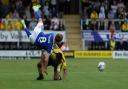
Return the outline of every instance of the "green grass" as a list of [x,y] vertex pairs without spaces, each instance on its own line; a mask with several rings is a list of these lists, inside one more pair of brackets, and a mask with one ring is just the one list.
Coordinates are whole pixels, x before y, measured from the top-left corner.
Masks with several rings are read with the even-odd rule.
[[[68,78],[65,80],[57,81],[53,81],[52,79],[53,75],[53,71],[52,67],[49,67],[48,70],[49,75],[45,76],[45,80],[43,80],[39,81],[35,80],[38,74],[36,66],[38,60],[0,60],[0,89],[127,89],[128,85],[127,86],[128,80],[128,60],[113,60],[107,59],[109,60],[91,59],[70,59],[66,62],[68,62]],[[99,61],[105,61],[106,63],[106,68],[104,72],[99,72],[97,68],[97,65]]]

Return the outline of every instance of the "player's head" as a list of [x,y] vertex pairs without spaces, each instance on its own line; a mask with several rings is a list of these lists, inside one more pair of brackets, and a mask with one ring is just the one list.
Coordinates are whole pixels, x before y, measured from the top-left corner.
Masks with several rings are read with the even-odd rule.
[[59,33],[57,33],[55,37],[55,41],[56,43],[60,43],[63,39],[63,35]]

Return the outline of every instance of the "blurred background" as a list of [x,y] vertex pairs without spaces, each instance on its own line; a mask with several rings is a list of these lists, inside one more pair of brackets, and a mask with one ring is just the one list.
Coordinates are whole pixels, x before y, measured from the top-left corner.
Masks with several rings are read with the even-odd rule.
[[[37,23],[37,21],[34,15],[34,12],[32,8],[35,5],[40,4],[41,8],[39,9],[39,13],[41,14],[44,24],[45,33],[51,32],[52,31],[56,33],[60,32],[63,34],[64,38],[64,43],[65,49],[63,49],[67,51],[74,50],[128,50],[128,12],[127,6],[128,2],[125,0],[0,0],[0,53],[7,51],[14,51],[14,49],[16,53],[17,51],[36,50],[40,50],[40,48],[34,45],[30,44],[30,43],[26,35],[23,30],[22,24],[20,22],[21,19],[25,19],[27,26],[30,30],[33,30]],[[30,54],[28,53],[27,53],[23,55]],[[18,53],[21,55],[22,51],[21,53]]]

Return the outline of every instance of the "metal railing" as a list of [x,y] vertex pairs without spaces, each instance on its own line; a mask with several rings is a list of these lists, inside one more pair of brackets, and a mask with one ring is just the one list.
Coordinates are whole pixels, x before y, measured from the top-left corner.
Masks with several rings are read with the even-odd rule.
[[[128,32],[128,20],[126,19],[101,19],[103,20],[99,19],[81,19],[81,28],[82,34],[85,35],[83,33],[87,33],[87,34],[86,37],[87,37],[88,34],[89,35],[88,39],[89,37],[93,37],[94,36],[90,33],[94,31],[95,31],[103,33],[109,33],[109,31],[111,35],[110,29],[111,25],[114,25],[115,29],[115,33],[114,34],[115,36],[120,38],[121,36],[121,39],[126,38],[127,40]],[[84,38],[84,36],[83,37],[82,41],[83,39],[83,50],[110,50],[110,41],[106,41],[100,42],[92,41],[91,39],[87,40],[87,38],[86,38]],[[128,50],[128,42],[126,39],[125,41],[121,40],[120,41],[116,41],[115,50]],[[102,39],[105,39],[103,38],[108,36],[104,34],[100,34]],[[100,28],[101,24],[102,22],[103,24],[102,23],[103,27],[102,29]],[[122,26],[124,23],[126,27],[125,26],[125,30]],[[116,34],[117,33],[119,34]]]
[[[20,21],[22,19],[8,19],[2,18],[4,19],[0,19],[0,30],[18,30],[19,31],[23,29],[23,27]],[[26,24],[29,29],[32,30],[33,30],[37,23],[37,19],[26,19],[27,23],[28,24]],[[58,27],[57,31],[61,31],[65,30],[65,22],[64,18],[63,20],[58,18],[59,23],[59,27]],[[49,24],[49,29],[44,29],[47,30],[55,30],[50,28],[50,27],[53,26],[52,21],[50,26]],[[45,19],[43,19],[44,23],[44,28],[46,28],[47,24],[45,23]],[[29,25],[32,24],[32,26]],[[63,26],[63,28],[60,27]],[[62,20],[62,24],[61,22]],[[50,20],[51,22],[51,19]]]
[[93,29],[101,31],[108,30],[109,30],[110,25],[113,24],[115,26],[115,30],[122,31],[128,31],[128,27],[125,29],[122,28],[122,26],[125,22],[126,23],[128,24],[128,20],[126,19],[81,19],[81,30],[95,30]]

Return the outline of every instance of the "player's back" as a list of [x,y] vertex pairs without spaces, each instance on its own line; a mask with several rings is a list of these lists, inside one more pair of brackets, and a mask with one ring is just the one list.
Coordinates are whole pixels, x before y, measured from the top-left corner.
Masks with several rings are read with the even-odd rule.
[[52,49],[54,41],[54,33],[51,33],[45,34],[42,32],[40,32],[36,39],[35,44],[41,46],[41,48],[46,50],[50,53]]

